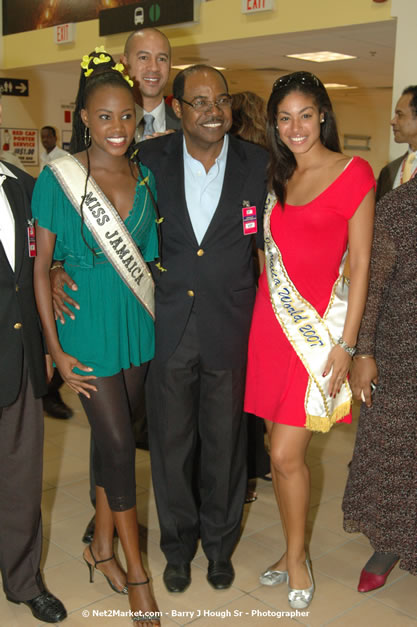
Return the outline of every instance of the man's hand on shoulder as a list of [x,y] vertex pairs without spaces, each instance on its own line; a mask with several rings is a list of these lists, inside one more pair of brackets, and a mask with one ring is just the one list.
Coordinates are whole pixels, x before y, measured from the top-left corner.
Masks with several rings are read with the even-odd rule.
[[164,132],[156,132],[151,135],[148,135],[144,136],[145,141],[146,140],[159,137],[166,135],[167,135],[177,132],[173,129],[169,129]]

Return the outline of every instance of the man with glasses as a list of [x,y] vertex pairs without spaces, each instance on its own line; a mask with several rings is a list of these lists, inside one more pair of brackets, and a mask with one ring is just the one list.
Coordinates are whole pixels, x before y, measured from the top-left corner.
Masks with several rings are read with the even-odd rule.
[[156,178],[161,224],[163,271],[156,276],[156,354],[149,371],[146,393],[152,474],[161,531],[161,547],[167,559],[163,581],[170,592],[183,592],[191,582],[190,563],[195,554],[199,537],[209,562],[207,579],[215,589],[229,588],[234,578],[231,555],[238,540],[247,480],[246,469],[246,425],[242,412],[248,336],[256,286],[252,251],[254,235],[257,229],[258,248],[263,248],[262,223],[267,157],[263,149],[228,135],[232,121],[231,100],[224,75],[210,66],[199,65],[182,70],[173,81],[173,109],[182,122],[183,131],[142,144],[139,157],[153,172]]

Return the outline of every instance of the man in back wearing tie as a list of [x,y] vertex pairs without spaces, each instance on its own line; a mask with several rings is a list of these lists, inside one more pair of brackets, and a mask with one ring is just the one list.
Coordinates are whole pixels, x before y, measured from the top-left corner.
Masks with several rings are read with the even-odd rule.
[[376,199],[377,201],[386,193],[406,182],[411,178],[415,176],[417,169],[417,84],[404,89],[401,96],[396,105],[394,116],[391,121],[391,125],[393,129],[395,143],[407,143],[409,147],[405,154],[389,163],[382,169],[377,182]]
[[160,31],[153,28],[147,28],[133,32],[126,41],[124,52],[120,61],[125,65],[131,78],[135,81],[134,91],[136,104],[136,113],[138,124],[136,135],[137,141],[164,134],[168,131],[178,130],[181,126],[180,121],[169,106],[164,102],[163,93],[169,78],[171,63],[171,48],[168,38]]

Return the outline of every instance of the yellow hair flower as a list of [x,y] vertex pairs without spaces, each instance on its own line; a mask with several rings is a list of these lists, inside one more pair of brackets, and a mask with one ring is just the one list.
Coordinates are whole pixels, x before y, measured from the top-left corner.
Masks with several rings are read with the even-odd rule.
[[95,52],[98,54],[99,53],[105,53],[106,51],[104,47],[104,45],[102,45],[100,46],[95,48]]
[[111,57],[103,53],[98,57],[93,58],[93,63],[96,64],[106,63],[110,61],[111,61]]
[[118,63],[111,68],[114,70],[120,72],[125,79],[132,88],[133,86],[133,82],[130,77],[126,74],[123,72],[125,72],[125,68],[123,64],[122,63]]
[[93,70],[92,68],[88,69],[84,72],[85,77],[88,77],[91,73],[92,75]]
[[82,69],[87,69],[89,65],[91,58],[89,55],[84,55],[82,59],[81,65]]

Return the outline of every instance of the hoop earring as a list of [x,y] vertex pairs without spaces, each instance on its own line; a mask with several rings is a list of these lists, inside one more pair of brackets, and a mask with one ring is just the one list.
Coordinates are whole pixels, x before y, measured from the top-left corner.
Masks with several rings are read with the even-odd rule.
[[84,142],[87,149],[89,147],[91,143],[91,139],[89,129],[88,127],[85,127],[84,134]]

